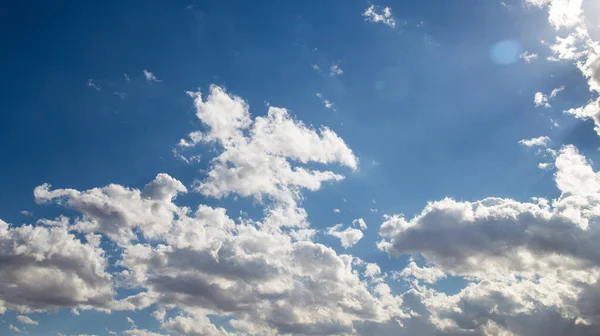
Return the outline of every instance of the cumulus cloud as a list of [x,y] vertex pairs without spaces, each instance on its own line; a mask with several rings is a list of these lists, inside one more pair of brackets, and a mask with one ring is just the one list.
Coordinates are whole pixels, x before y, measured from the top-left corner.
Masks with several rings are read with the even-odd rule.
[[548,136],[540,136],[540,137],[528,139],[523,139],[519,141],[519,145],[520,144],[527,147],[533,147],[537,146],[542,147],[546,147],[550,139]]
[[342,230],[343,224],[338,224],[334,226],[327,229],[327,235],[329,235],[338,238],[344,248],[348,248],[353,246],[364,236],[361,230],[349,227]]
[[378,23],[382,23],[390,27],[395,28],[396,22],[392,15],[392,11],[390,7],[381,8],[375,5],[371,5],[363,12],[363,16],[365,17],[367,21]]
[[318,190],[324,182],[343,180],[344,176],[334,172],[303,168],[303,164],[313,163],[330,164],[339,164],[357,170],[358,162],[352,151],[336,133],[325,127],[316,130],[293,118],[285,108],[269,107],[267,116],[251,118],[248,105],[241,98],[228,94],[222,87],[212,86],[205,101],[200,92],[189,93],[194,99],[198,119],[207,127],[205,132],[196,131],[189,134],[189,140],[180,141],[180,147],[190,147],[200,143],[214,143],[222,147],[223,151],[213,159],[205,180],[196,182],[195,190],[207,196],[221,198],[233,193],[246,197],[250,196],[260,202],[267,200],[273,201],[274,205],[269,209],[274,217],[287,216],[288,226],[305,226],[304,220],[305,214],[303,209],[296,207],[302,189]]
[[565,146],[558,153],[555,163],[557,171],[555,177],[557,188],[562,192],[559,198],[550,201],[538,198],[526,204],[511,199],[491,198],[470,202],[447,199],[429,203],[421,213],[410,220],[401,215],[387,216],[380,229],[381,240],[377,243],[379,248],[393,255],[408,254],[421,255],[434,267],[436,276],[429,278],[429,273],[411,263],[403,272],[416,278],[434,280],[443,275],[458,275],[469,279],[469,284],[457,294],[449,296],[417,284],[415,289],[436,325],[447,330],[477,329],[482,332],[491,326],[484,324],[490,321],[515,334],[532,334],[532,330],[526,331],[521,330],[535,315],[554,316],[563,323],[579,330],[571,334],[592,334],[600,328],[600,317],[597,313],[598,305],[590,298],[599,296],[600,256],[595,242],[599,237],[597,218],[600,214],[600,174],[594,172],[588,161],[572,146]]
[[17,321],[23,324],[33,325],[37,325],[40,323],[36,321],[27,316],[23,315],[17,315],[16,320],[17,318]]
[[106,270],[108,264],[101,249],[82,242],[62,227],[35,227],[28,225],[12,228],[6,223],[0,220],[0,259],[2,263],[0,270],[0,311],[7,308],[21,312],[52,310],[64,307],[87,309],[94,308],[106,309],[110,308],[113,296],[112,277]]
[[[71,296],[78,296],[72,304],[64,298],[55,303],[44,300],[48,293],[59,294],[50,285],[46,276],[27,270],[31,278],[45,285],[30,293],[32,302],[16,304],[4,289],[0,298],[12,309],[23,307],[46,308],[58,305],[84,308],[127,310],[151,308],[165,331],[187,335],[225,335],[227,331],[213,324],[208,317],[214,315],[227,318],[231,327],[242,334],[274,335],[279,334],[316,335],[355,334],[363,327],[356,323],[397,323],[407,316],[402,307],[402,300],[381,280],[384,276],[378,266],[367,264],[349,255],[339,255],[331,248],[311,241],[317,230],[310,229],[305,210],[298,206],[304,190],[318,190],[322,181],[341,179],[333,172],[311,170],[301,167],[303,163],[339,164],[356,170],[358,161],[346,144],[332,131],[326,128],[315,130],[292,118],[285,109],[271,108],[266,116],[251,119],[246,102],[214,86],[209,97],[203,101],[199,94],[193,94],[199,117],[206,127],[192,142],[217,144],[220,152],[214,160],[206,178],[196,184],[196,190],[208,196],[219,197],[232,194],[254,198],[266,210],[260,220],[229,217],[223,208],[200,205],[194,209],[176,205],[176,196],[187,191],[180,181],[161,173],[141,190],[114,184],[82,191],[71,189],[53,189],[46,183],[33,191],[37,202],[57,204],[79,214],[40,222],[36,228],[24,226],[8,231],[36,230],[35,239],[42,239],[45,231],[60,233],[80,250],[67,249],[53,238],[54,254],[43,251],[34,255],[60,259],[51,265],[74,270],[69,278],[52,275]],[[112,241],[119,247],[114,267],[118,270],[112,276],[106,273],[100,238]],[[114,300],[112,285],[136,289],[136,293]],[[363,233],[353,228],[342,232],[344,242],[354,244]],[[131,328],[121,333],[132,335],[157,335],[137,327],[131,319]],[[0,271],[4,280],[16,273],[10,267]],[[69,231],[81,232],[87,243],[76,240]],[[71,281],[85,287],[85,293],[67,286]],[[72,263],[62,253],[76,259]]]
[[[35,200],[39,203],[54,202],[76,210],[84,216],[75,223],[71,229],[83,232],[92,232],[101,233],[122,244],[137,238],[135,228],[141,228],[146,238],[157,238],[167,233],[171,222],[178,209],[171,201],[179,194],[188,192],[182,183],[166,174],[159,174],[154,180],[146,185],[143,190],[132,189],[113,184],[100,188],[95,188],[81,192],[73,189],[58,189],[52,190],[50,185],[46,184],[36,187],[34,191]],[[52,221],[42,220],[42,224],[64,226],[68,225],[68,219],[64,218]]]
[[[583,0],[525,0],[529,5],[540,7],[547,7],[549,23],[557,30],[558,34],[550,48],[553,54],[548,60],[557,61],[565,60],[574,62],[588,82],[589,90],[595,93],[595,98],[589,101],[585,105],[568,109],[566,112],[582,119],[592,119],[596,125],[595,130],[600,136],[600,43],[591,36],[588,30],[586,14],[584,10]],[[541,98],[540,102],[544,106],[549,103]]]

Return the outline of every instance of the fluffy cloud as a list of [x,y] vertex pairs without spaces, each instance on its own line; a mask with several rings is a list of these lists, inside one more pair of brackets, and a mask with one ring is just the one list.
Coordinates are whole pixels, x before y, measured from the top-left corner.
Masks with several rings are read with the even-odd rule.
[[537,146],[546,147],[548,143],[550,140],[550,138],[546,136],[540,136],[540,137],[528,139],[523,139],[519,141],[519,144],[521,144],[527,147],[532,147]]
[[[2,263],[0,270],[0,311],[7,308],[21,312],[52,310],[64,307],[88,309],[93,308],[106,309],[110,308],[113,295],[112,276],[106,272],[107,262],[101,249],[90,244],[85,244],[61,227],[33,227],[28,225],[12,228],[6,223],[0,220],[0,259]],[[26,321],[27,317],[23,316],[19,321]]]
[[17,321],[18,321],[23,324],[33,325],[37,325],[40,323],[36,321],[27,316],[21,315],[19,315],[16,317]]
[[541,92],[537,92],[534,96],[534,103],[536,107],[540,107],[542,106],[547,108],[551,108],[551,104],[549,102],[550,99],[555,98],[558,93],[564,90],[564,86],[562,87],[553,89],[550,95],[549,96]]
[[[550,47],[554,55],[548,59],[555,61],[566,60],[573,61],[587,80],[590,91],[594,92],[596,97],[582,106],[569,109],[566,112],[578,118],[594,120],[596,126],[595,130],[600,136],[600,43],[591,36],[588,30],[586,16],[584,11],[583,0],[525,0],[528,4],[540,7],[548,7],[549,19],[550,24],[558,30],[568,32],[567,36],[556,36],[555,41]],[[545,96],[536,94],[536,106],[550,106]]]
[[[84,191],[69,189],[51,189],[49,185],[38,186],[33,193],[39,203],[54,203],[79,213],[79,217],[40,221],[41,227],[31,229],[62,232],[69,237],[68,230],[84,233],[89,242],[82,247],[100,253],[101,236],[117,243],[115,284],[133,290],[137,293],[109,303],[112,309],[128,310],[155,307],[155,315],[164,330],[185,335],[224,335],[227,331],[212,324],[208,316],[215,315],[229,319],[231,327],[245,334],[273,335],[278,334],[356,334],[359,323],[397,323],[407,316],[402,308],[402,299],[393,293],[388,285],[377,279],[384,278],[379,268],[348,255],[338,255],[332,248],[310,241],[316,230],[309,229],[305,210],[298,207],[304,189],[317,190],[323,181],[338,180],[342,177],[334,172],[309,170],[299,165],[307,163],[337,163],[356,170],[357,159],[341,139],[330,129],[314,130],[295,120],[284,109],[270,108],[267,116],[251,119],[245,101],[213,86],[205,102],[199,94],[193,94],[198,116],[206,127],[206,131],[193,133],[183,147],[204,143],[216,143],[221,151],[213,161],[206,178],[196,184],[196,190],[208,196],[221,197],[231,194],[252,197],[267,209],[261,221],[229,218],[225,209],[200,205],[195,210],[175,204],[176,196],[187,190],[180,182],[165,174],[160,174],[141,190],[113,184]],[[132,322],[132,327],[122,333],[133,335],[156,335],[136,327]],[[106,279],[101,284],[112,284],[110,275],[102,273]],[[179,315],[166,319],[166,313],[173,310]],[[95,263],[81,262],[78,267],[92,267]],[[92,307],[91,303],[77,302],[78,307]],[[79,258],[87,254],[79,252],[68,252]],[[104,267],[95,266],[94,270],[103,271]],[[361,230],[350,228],[361,236]],[[358,239],[349,237],[353,245]],[[89,274],[84,280],[95,279]]]
[[378,244],[379,248],[393,255],[408,254],[421,255],[434,266],[429,269],[422,269],[411,263],[401,274],[432,282],[443,276],[456,275],[469,279],[471,283],[456,295],[449,296],[415,284],[422,303],[429,308],[430,319],[439,328],[450,330],[477,329],[483,332],[492,326],[484,324],[489,321],[517,334],[532,334],[531,330],[525,332],[520,329],[531,316],[554,314],[566,325],[570,325],[583,334],[600,329],[599,305],[592,299],[599,296],[600,253],[595,243],[600,237],[597,219],[600,215],[600,174],[594,172],[588,161],[572,146],[564,146],[556,158],[556,184],[562,195],[555,200],[535,199],[528,204],[509,199],[491,198],[473,202],[463,202],[450,199],[429,203],[422,213],[408,221],[401,215],[388,216],[380,229],[381,240]]
[[396,22],[392,15],[392,10],[388,7],[382,8],[374,6],[376,5],[372,5],[367,8],[363,14],[367,21],[378,23],[382,23],[390,27],[395,28]]
[[338,224],[334,226],[329,228],[326,233],[331,236],[338,238],[344,248],[348,248],[353,246],[364,236],[361,230],[349,227],[343,230],[342,229],[342,224]]
[[[146,238],[158,238],[165,234],[178,209],[172,202],[179,192],[184,194],[187,190],[182,183],[166,174],[159,174],[154,180],[146,185],[142,191],[128,188],[113,184],[100,188],[95,188],[81,192],[73,189],[60,189],[50,190],[51,185],[45,184],[35,188],[34,193],[36,202],[41,203],[55,202],[80,212],[84,216],[70,229],[86,232],[92,232],[104,234],[121,245],[137,238],[134,230],[140,228]],[[63,217],[54,221],[42,220],[40,223],[64,226],[68,224],[68,219]]]
[[269,209],[273,217],[280,217],[284,214],[288,217],[289,223],[274,220],[284,226],[306,226],[304,210],[296,207],[302,189],[318,190],[323,182],[343,180],[342,175],[333,172],[303,168],[302,164],[314,163],[329,164],[336,163],[356,170],[359,162],[351,150],[337,134],[328,128],[322,126],[318,131],[292,118],[287,110],[282,108],[269,107],[267,116],[251,118],[248,105],[240,98],[226,93],[224,89],[213,85],[205,101],[200,92],[189,93],[194,99],[197,117],[207,127],[205,132],[196,131],[189,134],[189,140],[181,140],[180,147],[189,147],[201,143],[214,143],[223,148],[222,152],[212,160],[206,179],[197,182],[195,189],[205,195],[220,198],[234,193],[246,197],[250,196],[261,202],[268,200],[275,202]]
[[525,3],[531,5],[540,7],[547,6],[549,15],[549,21],[556,30],[563,28],[571,28],[583,23],[583,10],[582,8],[583,0],[525,0]]

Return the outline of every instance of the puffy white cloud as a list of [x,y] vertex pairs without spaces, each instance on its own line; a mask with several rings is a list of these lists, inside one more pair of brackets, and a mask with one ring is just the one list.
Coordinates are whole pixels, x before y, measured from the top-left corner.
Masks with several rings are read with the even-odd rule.
[[541,92],[536,92],[534,96],[534,103],[536,107],[538,107],[542,106],[548,108],[549,108],[552,106],[549,104],[548,97]]
[[125,330],[122,333],[126,335],[139,336],[166,336],[166,335],[149,331],[150,330],[134,328],[133,329]]
[[[303,189],[317,190],[322,180],[339,180],[337,174],[293,166],[309,162],[342,164],[352,169],[357,169],[357,159],[341,139],[329,129],[314,130],[291,118],[285,109],[271,108],[267,116],[251,119],[245,102],[214,86],[206,102],[197,94],[193,94],[199,117],[207,127],[205,131],[195,133],[190,145],[208,142],[216,143],[222,152],[214,159],[206,179],[197,183],[197,190],[209,196],[219,197],[230,194],[253,197],[265,208],[264,216],[258,221],[245,218],[234,220],[227,215],[225,209],[199,205],[195,212],[174,203],[177,194],[187,191],[181,182],[161,173],[141,190],[114,185],[82,191],[71,189],[52,189],[46,184],[35,189],[36,200],[41,203],[53,202],[80,213],[80,218],[61,217],[41,222],[40,230],[80,231],[88,238],[87,248],[99,250],[101,235],[119,244],[114,284],[137,290],[137,293],[111,303],[111,309],[127,310],[155,307],[155,315],[164,330],[185,335],[226,335],[225,330],[212,324],[208,316],[216,315],[228,318],[232,327],[243,334],[273,335],[278,334],[353,334],[358,332],[357,322],[384,323],[405,318],[401,298],[393,294],[376,264],[367,264],[362,274],[356,258],[348,255],[338,255],[333,249],[310,241],[317,231],[308,227],[305,210],[297,206]],[[133,326],[122,333],[134,335],[153,334]],[[175,310],[180,315],[167,318],[167,312]],[[351,245],[358,240],[348,236]],[[229,169],[238,169],[229,176]],[[361,230],[351,228],[361,236]],[[240,186],[245,179],[252,180]]]
[[[102,233],[121,244],[137,238],[134,229],[140,229],[146,238],[157,238],[167,233],[170,224],[178,209],[172,202],[178,193],[188,192],[182,183],[166,174],[159,174],[154,180],[146,185],[142,191],[123,187],[119,185],[113,184],[100,188],[95,188],[81,192],[73,189],[59,189],[51,190],[48,183],[35,188],[34,193],[36,202],[41,203],[55,202],[76,210],[83,214],[83,218],[75,223],[72,229],[87,232]],[[45,220],[40,221],[41,224],[67,226],[69,221],[65,216],[53,221]]]
[[52,310],[65,307],[88,309],[93,308],[106,309],[110,308],[113,296],[112,277],[106,272],[107,262],[101,249],[84,243],[61,227],[35,227],[28,225],[12,228],[6,223],[0,220],[0,258],[2,266],[0,272],[0,310],[7,308],[21,312]]
[[407,278],[411,277],[424,282],[432,284],[438,281],[438,280],[446,277],[446,275],[443,271],[436,267],[420,267],[412,260],[403,270],[397,273],[396,277],[400,276],[401,277]]
[[583,0],[525,0],[525,3],[531,5],[540,7],[547,6],[549,15],[549,21],[555,29],[568,28],[575,27],[583,22],[583,10],[582,8]]
[[[251,118],[248,105],[240,98],[226,93],[223,89],[217,86],[211,86],[210,93],[205,101],[199,92],[189,94],[193,97],[198,117],[207,128],[205,132],[196,131],[189,134],[189,140],[181,140],[180,145],[185,148],[200,143],[215,143],[221,146],[223,151],[213,159],[205,180],[197,182],[195,189],[205,195],[218,198],[234,193],[245,197],[251,196],[260,202],[268,199],[276,203],[268,210],[276,220],[266,222],[289,226],[306,226],[304,210],[296,206],[302,189],[318,190],[323,182],[341,180],[344,176],[330,171],[322,171],[304,168],[300,164],[315,163],[329,164],[337,163],[355,170],[358,165],[358,160],[351,150],[337,134],[328,128],[322,126],[318,131],[292,118],[287,110],[282,108],[270,107],[266,116]],[[283,217],[287,217],[288,223],[284,223]]]
[[342,229],[342,224],[337,224],[332,227],[328,228],[326,234],[340,239],[341,243],[344,248],[348,248],[353,246],[364,236],[361,230],[349,227],[343,230]]
[[377,7],[374,5],[370,5],[365,11],[362,15],[366,18],[367,21],[378,23],[382,23],[390,27],[395,28],[396,22],[392,15],[392,10],[388,7],[383,8]]
[[600,98],[589,102],[585,105],[580,107],[568,109],[566,112],[580,119],[590,119],[594,120],[595,124],[595,130],[600,136]]
[[540,136],[540,137],[528,139],[523,139],[519,141],[519,144],[521,144],[527,147],[533,147],[535,146],[546,147],[548,143],[550,140],[550,138],[546,136]]
[[36,321],[27,316],[23,315],[17,315],[16,320],[23,324],[33,325],[37,325],[40,323]]
[[[600,43],[593,38],[588,31],[586,14],[584,11],[583,0],[526,0],[526,3],[541,7],[547,6],[549,13],[549,21],[557,30],[561,28],[568,28],[569,33],[565,36],[557,36],[554,43],[550,47],[554,55],[548,59],[555,61],[564,60],[574,61],[577,67],[588,81],[589,89],[597,95],[600,95]],[[600,97],[597,96],[585,105],[567,110],[566,112],[583,119],[593,119],[596,125],[595,130],[600,136]],[[548,99],[543,96],[539,96],[539,101],[536,93],[536,105],[549,107]]]
[[191,316],[177,316],[168,320],[161,325],[162,328],[168,331],[176,332],[183,336],[219,336],[230,335],[227,331],[222,328],[218,328],[211,323],[208,317],[199,314],[195,314]]
[[549,99],[555,98],[558,93],[564,90],[564,86],[562,87],[553,89],[550,95],[549,96],[540,92],[535,93],[534,98],[534,103],[536,107],[540,107],[542,106],[548,108],[552,107],[551,106],[550,102],[549,104]]
[[600,236],[598,221],[600,214],[600,174],[595,172],[587,160],[572,146],[564,146],[556,157],[556,184],[562,195],[555,200],[535,199],[529,204],[509,199],[491,198],[473,202],[462,202],[449,199],[429,203],[422,213],[407,221],[402,215],[388,216],[380,229],[381,240],[378,244],[379,248],[395,255],[407,253],[421,255],[432,265],[430,269],[422,269],[411,263],[401,274],[432,282],[445,275],[457,275],[465,278],[471,283],[457,294],[448,296],[418,284],[414,285],[420,301],[427,309],[430,321],[437,327],[447,331],[478,330],[482,333],[511,332],[515,334],[544,335],[531,329],[536,316],[555,316],[557,321],[578,331],[569,334],[592,334],[600,329],[600,316],[597,312],[600,307],[593,298],[600,296],[600,251],[595,244]]

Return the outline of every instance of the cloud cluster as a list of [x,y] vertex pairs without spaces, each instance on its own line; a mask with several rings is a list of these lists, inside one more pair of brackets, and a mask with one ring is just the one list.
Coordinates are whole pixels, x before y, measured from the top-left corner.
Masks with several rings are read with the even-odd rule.
[[[214,86],[205,101],[198,92],[193,95],[198,117],[207,128],[182,141],[182,148],[199,143],[215,143],[221,151],[213,160],[205,179],[195,184],[196,191],[217,198],[232,194],[252,197],[267,209],[261,221],[229,218],[225,209],[199,205],[195,210],[175,204],[177,195],[188,191],[181,182],[166,174],[160,174],[140,190],[114,184],[82,191],[71,189],[52,189],[47,183],[35,188],[34,195],[38,203],[62,206],[78,214],[70,218],[61,216],[53,220],[40,220],[37,227],[27,226],[11,228],[3,221],[0,232],[0,253],[5,264],[0,274],[3,281],[0,296],[3,307],[24,312],[46,310],[55,308],[133,310],[153,307],[155,317],[165,331],[188,335],[218,335],[235,334],[211,323],[209,316],[216,315],[229,319],[230,326],[242,334],[274,335],[279,334],[355,334],[359,323],[388,323],[406,317],[400,297],[393,294],[388,285],[376,279],[380,272],[379,268],[348,255],[339,255],[331,248],[311,241],[315,230],[309,229],[305,211],[298,206],[304,189],[317,190],[323,181],[337,181],[343,177],[337,173],[304,168],[307,163],[336,163],[356,170],[358,158],[331,129],[322,128],[317,131],[292,118],[285,109],[270,108],[266,116],[251,119],[246,102]],[[107,272],[108,263],[104,256],[104,238],[116,247],[112,274]],[[122,333],[132,335],[159,335],[139,328],[133,325]],[[115,298],[115,288],[123,287],[135,292],[127,297]],[[167,317],[169,310],[179,314]],[[361,230],[349,228],[361,235]]]
[[[489,198],[473,202],[458,201],[449,199],[429,203],[421,213],[409,221],[402,215],[388,216],[380,229],[381,240],[377,243],[379,248],[393,255],[408,254],[424,257],[434,268],[419,268],[414,262],[399,274],[416,278],[415,288],[431,315],[431,320],[440,328],[450,331],[479,330],[483,332],[490,320],[495,327],[518,334],[535,334],[523,324],[533,321],[531,316],[554,314],[559,320],[582,333],[600,330],[600,306],[595,298],[600,297],[600,252],[596,243],[600,236],[600,174],[595,172],[585,158],[572,146],[564,146],[556,158],[556,184],[562,195],[555,200],[535,199],[531,202],[520,202],[511,199]],[[451,296],[439,293],[423,285],[447,276],[460,276],[471,282],[459,293]]]
[[376,23],[382,23],[390,27],[395,28],[396,22],[392,15],[392,11],[390,7],[381,8],[374,5],[370,5],[365,11],[363,15],[366,19],[368,21]]
[[[565,60],[574,62],[577,67],[586,79],[590,90],[596,97],[582,106],[569,109],[566,112],[580,119],[593,119],[596,125],[595,131],[600,135],[600,43],[591,36],[588,29],[589,22],[586,18],[583,0],[524,0],[528,5],[548,8],[548,21],[559,33],[568,32],[566,36],[557,35],[554,42],[550,47],[553,54],[548,60],[559,61]],[[549,104],[543,95],[539,97],[536,93],[536,106],[539,98],[540,105],[549,107]]]
[[[114,295],[112,276],[106,271],[108,263],[102,250],[94,244],[82,242],[64,228],[58,227],[35,227],[28,225],[13,228],[0,219],[0,280],[0,313],[8,309],[24,313],[35,311],[55,310],[62,307],[89,309],[109,309]],[[23,323],[34,324],[32,320],[23,315],[19,320]]]

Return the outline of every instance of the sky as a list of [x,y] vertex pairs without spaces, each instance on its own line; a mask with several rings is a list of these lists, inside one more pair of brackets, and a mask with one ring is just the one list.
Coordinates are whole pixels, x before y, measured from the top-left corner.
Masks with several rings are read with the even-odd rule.
[[105,1],[6,1],[0,4],[0,79],[0,335],[61,336],[92,335],[185,336],[208,335],[474,335],[599,335],[600,331],[600,175],[600,27],[600,2],[594,0],[252,1]]

